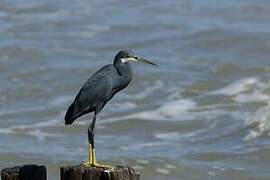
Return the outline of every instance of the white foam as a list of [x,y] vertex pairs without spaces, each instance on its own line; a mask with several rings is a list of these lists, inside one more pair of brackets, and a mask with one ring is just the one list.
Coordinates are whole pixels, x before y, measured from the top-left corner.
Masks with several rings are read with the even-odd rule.
[[159,139],[166,140],[178,140],[180,138],[180,134],[177,132],[170,132],[166,133],[158,133],[154,135],[154,137]]
[[[187,99],[184,99],[180,100],[176,100],[167,102],[158,108],[153,110],[139,112],[119,117],[107,118],[102,118],[102,120],[98,123],[99,125],[116,122],[128,120],[133,119],[137,119],[155,121],[186,121],[190,120],[206,118],[208,119],[212,119],[225,114],[228,114],[228,112],[223,110],[217,109],[221,106],[197,106],[195,102],[191,100]],[[89,121],[77,121],[76,124],[81,125],[85,125],[89,124]]]
[[[85,38],[92,38],[93,37],[98,33],[94,32],[81,32],[79,33],[80,37]],[[75,35],[75,34],[74,33],[74,35]]]
[[265,92],[270,87],[268,83],[263,82],[256,78],[245,78],[247,79],[242,79],[216,91],[210,93],[210,94],[215,95],[220,95],[231,96],[231,97],[235,102],[242,103],[262,102],[266,102],[270,100],[270,95]]
[[138,93],[130,95],[131,94],[126,94],[122,95],[122,97],[126,97],[128,99],[134,99],[136,100],[146,98],[147,96],[160,89],[163,87],[164,87],[164,83],[161,81],[157,81],[153,84],[155,85],[150,86],[143,90]]
[[249,90],[250,86],[253,86],[260,83],[258,81],[256,78],[246,78],[248,79],[243,79],[239,81],[233,83],[223,88],[213,92],[211,94],[221,95],[225,95],[229,96],[236,95]]
[[240,94],[238,95],[234,98],[235,100],[236,101],[242,103],[260,102],[265,102],[269,100],[270,100],[270,96],[259,91],[255,91],[251,93]]
[[60,137],[63,135],[59,134],[53,134],[44,132],[39,129],[33,129],[35,130],[27,131],[27,134],[37,138],[39,142],[43,141],[48,137]]
[[13,131],[7,128],[0,128],[0,133],[3,134],[11,134]]
[[13,109],[4,110],[0,111],[0,115],[5,115],[17,113],[21,112],[25,112],[36,111],[42,110],[48,107],[42,106],[36,106],[34,107],[24,107]]
[[176,131],[172,132],[168,132],[156,133],[154,135],[155,138],[166,141],[177,141],[183,139],[190,139],[191,137],[198,136],[198,134],[205,132],[207,132],[211,129],[214,129],[216,127],[216,123],[211,123],[207,128],[203,128],[199,130],[195,130],[189,133],[180,133]]
[[248,134],[245,136],[244,140],[247,141],[258,137],[265,136],[270,136],[270,102],[268,105],[257,110],[255,114],[247,119],[245,123],[246,123],[246,126],[250,129]]
[[57,106],[65,105],[66,104],[72,100],[72,97],[68,96],[57,96],[57,97],[53,99],[50,101],[49,102],[50,105]]
[[143,167],[141,166],[135,165],[137,166],[132,166],[135,170],[139,171],[143,170]]
[[196,103],[194,101],[187,99],[179,99],[181,100],[176,100],[169,102],[165,104],[160,108],[159,107],[159,111],[162,115],[166,116],[175,117],[181,115],[182,115],[190,110],[195,108],[196,107]]
[[21,130],[33,129],[38,128],[50,127],[55,125],[59,123],[59,119],[52,119],[52,120],[41,122],[35,124],[27,125],[17,125],[11,126],[8,128],[6,128],[12,131]]
[[170,174],[170,171],[168,169],[162,168],[157,168],[156,171],[161,174],[166,175]]
[[149,164],[149,161],[145,159],[136,159],[136,162],[142,164]]
[[164,166],[168,169],[176,169],[176,166],[171,164],[167,164]]
[[208,171],[208,174],[211,176],[217,176],[215,175],[217,174],[212,171]]
[[168,143],[157,141],[159,142],[154,142],[142,143],[132,144],[125,146],[123,146],[119,147],[123,150],[129,151],[130,150],[138,150],[142,149],[155,147],[158,146],[163,146],[167,144],[168,144]]
[[124,111],[136,108],[138,106],[134,103],[130,102],[123,102],[119,103],[115,103],[112,105],[115,110],[117,110],[119,112],[120,111]]
[[84,29],[79,32],[75,31],[77,32],[70,32],[67,34],[71,37],[79,37],[77,36],[84,38],[91,38],[95,36],[100,33],[105,32],[110,30],[112,28],[109,26],[100,25],[94,24],[90,24],[92,25],[86,26],[86,29]]
[[158,119],[162,120],[166,119],[183,120],[190,119],[189,116],[191,114],[190,111],[195,109],[196,107],[196,102],[193,101],[189,99],[181,99],[179,100],[175,100],[167,102],[159,108],[156,110],[150,111],[149,113],[145,112],[140,114],[139,117],[141,116],[143,118],[147,119],[151,119],[155,118],[154,120]]
[[[62,118],[55,118],[50,120],[27,125],[15,125],[5,128],[0,128],[0,133],[3,134],[14,134],[18,132],[18,131],[22,131],[26,134],[30,135],[36,138],[40,141],[45,140],[46,137],[57,136],[59,136],[59,134],[51,134],[43,132],[41,129],[42,128],[55,126],[61,124],[61,120]],[[61,117],[63,113],[61,113]]]

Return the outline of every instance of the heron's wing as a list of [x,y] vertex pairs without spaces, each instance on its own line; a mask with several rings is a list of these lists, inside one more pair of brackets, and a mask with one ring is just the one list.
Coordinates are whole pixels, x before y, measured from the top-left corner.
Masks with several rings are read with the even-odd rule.
[[103,107],[105,105],[106,101],[111,95],[113,88],[113,83],[116,72],[117,73],[115,69],[112,65],[107,65],[102,68],[98,71],[91,77],[85,82],[75,99],[74,104],[74,112],[82,114],[96,110],[98,109],[95,108],[101,108],[97,111],[100,111]]

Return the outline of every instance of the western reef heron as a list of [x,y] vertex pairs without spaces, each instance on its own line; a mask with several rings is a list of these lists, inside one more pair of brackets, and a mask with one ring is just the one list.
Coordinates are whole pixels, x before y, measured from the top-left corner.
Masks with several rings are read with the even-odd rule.
[[89,167],[93,166],[97,167],[102,166],[96,162],[94,149],[95,147],[94,141],[95,129],[96,118],[97,114],[101,111],[108,101],[118,92],[127,87],[132,79],[132,70],[129,62],[132,61],[142,62],[156,66],[156,64],[145,59],[141,57],[136,56],[130,51],[121,50],[115,57],[113,64],[105,65],[89,78],[84,84],[75,98],[74,102],[70,105],[66,113],[65,118],[65,124],[68,125],[72,124],[77,118],[87,113],[94,112],[94,116],[92,120],[88,129],[89,153],[89,160],[82,164]]

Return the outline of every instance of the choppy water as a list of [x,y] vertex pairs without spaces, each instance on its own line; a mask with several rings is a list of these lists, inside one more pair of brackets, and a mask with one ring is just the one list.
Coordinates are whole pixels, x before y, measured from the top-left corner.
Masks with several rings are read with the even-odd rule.
[[131,85],[112,100],[101,113],[98,120],[96,136],[97,158],[102,161],[117,164],[130,165],[140,170],[144,179],[270,179],[270,83],[269,79],[270,75],[270,2],[262,0],[258,1],[231,1],[195,1],[191,0],[179,1],[120,1],[114,0],[92,1],[87,0],[71,1],[4,0],[0,2],[0,164],[0,168],[25,163],[38,163],[48,165],[49,179],[58,179],[58,166],[65,164],[77,164],[87,159],[87,149],[86,130],[91,116],[86,116],[70,127],[64,126],[63,116],[68,106],[85,80],[100,67],[111,62],[115,53],[120,49],[129,49],[156,62],[159,68],[134,64],[134,79]]

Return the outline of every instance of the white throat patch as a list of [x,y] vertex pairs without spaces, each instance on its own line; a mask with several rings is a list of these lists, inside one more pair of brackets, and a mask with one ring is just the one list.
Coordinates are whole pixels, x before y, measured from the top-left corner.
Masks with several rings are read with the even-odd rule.
[[126,63],[128,60],[128,58],[122,58],[120,59],[122,63]]
[[129,61],[136,61],[138,60],[133,57],[129,57],[127,58],[123,58],[119,59],[123,62],[121,63],[125,63]]

